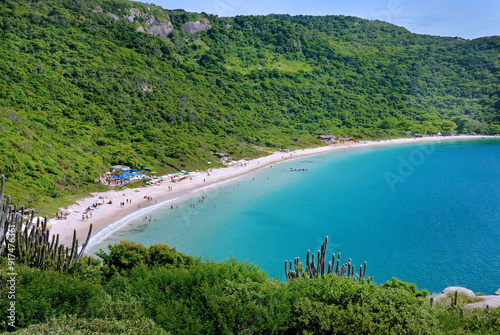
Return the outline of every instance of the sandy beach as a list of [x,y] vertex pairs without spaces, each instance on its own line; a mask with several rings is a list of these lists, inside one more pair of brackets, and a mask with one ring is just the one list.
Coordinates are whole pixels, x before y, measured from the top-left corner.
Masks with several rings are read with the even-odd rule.
[[[92,239],[110,225],[124,217],[133,213],[169,200],[176,199],[172,205],[192,195],[197,190],[204,189],[208,186],[214,186],[219,185],[223,182],[232,180],[269,166],[301,157],[325,153],[340,150],[379,145],[388,145],[436,141],[450,141],[468,139],[480,139],[488,136],[464,136],[411,138],[375,141],[370,141],[349,145],[333,145],[293,151],[287,153],[281,152],[276,152],[268,156],[251,160],[244,166],[234,166],[214,169],[209,172],[199,172],[193,178],[174,183],[165,180],[160,185],[137,189],[127,189],[123,191],[112,190],[100,193],[93,193],[91,197],[82,199],[75,204],[61,209],[69,212],[66,219],[59,220],[54,218],[50,219],[51,233],[60,235],[60,242],[67,245],[71,243],[74,229],[76,231],[80,246],[85,241],[90,223],[93,224]],[[83,220],[82,215],[88,207],[95,203],[101,196],[105,203],[92,211],[92,218]],[[106,203],[113,198],[112,204]],[[119,205],[124,202],[124,206]]]

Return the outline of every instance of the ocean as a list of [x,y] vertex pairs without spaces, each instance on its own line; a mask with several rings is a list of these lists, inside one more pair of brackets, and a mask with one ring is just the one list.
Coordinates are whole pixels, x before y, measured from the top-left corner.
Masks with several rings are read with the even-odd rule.
[[[448,141],[363,147],[300,158],[269,167],[215,187],[207,187],[193,194],[189,200],[160,203],[154,209],[124,218],[118,224],[121,228],[109,238],[91,246],[91,253],[123,239],[149,245],[159,243],[167,244],[186,254],[220,262],[231,257],[258,265],[272,278],[285,279],[284,262],[298,257],[305,262],[306,251],[317,252],[325,238],[329,236],[328,255],[340,253],[344,264],[350,257],[358,270],[362,262],[367,261],[367,274],[377,285],[394,278],[417,284],[418,288],[438,292],[449,286],[464,286],[476,292],[492,295],[500,286],[500,139],[480,139],[457,141]],[[308,170],[291,172],[291,168]]]

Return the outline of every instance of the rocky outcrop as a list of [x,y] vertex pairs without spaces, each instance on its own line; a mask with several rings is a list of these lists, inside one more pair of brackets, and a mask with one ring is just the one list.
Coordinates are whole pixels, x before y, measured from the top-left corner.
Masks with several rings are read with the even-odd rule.
[[[138,8],[130,8],[130,15],[123,15],[123,19],[124,19],[131,23],[138,22],[142,25],[136,29],[137,32],[150,34],[151,35],[162,37],[168,37],[174,30],[173,24],[169,21],[163,21],[156,17],[147,13],[142,13]],[[212,27],[210,23],[206,18],[202,20],[186,22],[181,26],[181,30],[193,34],[203,31],[209,30]],[[120,20],[120,17],[110,12],[104,14],[111,18],[116,22]],[[103,9],[99,6],[95,6],[94,9],[88,9],[95,13],[103,13]],[[150,11],[149,6],[145,10]]]
[[476,307],[484,308],[488,306],[493,308],[500,307],[500,295],[491,295],[487,296],[479,296],[479,298],[483,301],[467,304],[464,306],[467,308],[478,308]]
[[146,13],[142,13],[139,9],[133,8],[130,9],[131,15],[124,15],[124,19],[132,23],[134,22],[136,18],[142,19],[144,26],[137,27],[137,31],[140,32],[150,34],[155,36],[166,37],[174,30],[174,28],[171,22],[165,22],[159,19],[152,15]]
[[131,15],[123,15],[124,19],[125,19],[130,22],[133,23],[135,19],[135,17],[142,17],[140,10],[135,8],[130,8]]
[[495,295],[480,296],[476,296],[473,291],[470,290],[463,287],[453,287],[449,287],[444,290],[439,294],[433,295],[434,301],[438,302],[437,301],[443,298],[448,297],[448,294],[453,293],[457,291],[466,295],[470,297],[476,297],[482,300],[481,301],[467,304],[464,305],[465,308],[484,308],[488,306],[491,307],[500,307],[500,289],[495,292]]
[[476,296],[473,291],[463,287],[454,286],[452,287],[448,287],[443,290],[443,292],[433,296],[434,300],[436,302],[443,298],[447,297],[449,293],[455,293],[455,291],[457,291],[466,295],[470,297],[474,297]]
[[116,22],[120,20],[120,19],[117,15],[107,12],[109,13],[104,14],[107,15],[109,17],[110,17]]
[[174,28],[171,22],[165,23],[166,22],[162,22],[160,23],[154,24],[149,27],[144,28],[146,33],[156,36],[164,37],[168,37],[170,33],[174,30]]
[[141,87],[143,91],[152,92],[153,92],[153,88],[150,87],[146,85],[142,85],[142,87]]
[[211,26],[209,21],[207,20],[203,20],[203,22],[199,21],[194,22],[194,21],[187,22],[185,23],[181,26],[181,30],[189,33],[194,34],[198,32],[203,31],[209,30],[212,26]]

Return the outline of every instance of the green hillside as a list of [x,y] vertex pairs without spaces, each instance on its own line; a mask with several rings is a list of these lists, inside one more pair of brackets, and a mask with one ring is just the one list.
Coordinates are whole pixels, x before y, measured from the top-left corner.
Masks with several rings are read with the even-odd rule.
[[293,16],[280,15],[221,18],[209,15],[166,10],[141,3],[117,0],[67,0],[21,1],[0,1],[0,151],[0,173],[7,177],[7,191],[16,202],[39,208],[65,196],[95,189],[94,179],[110,165],[150,166],[160,173],[204,167],[207,161],[215,161],[210,151],[226,151],[235,158],[254,157],[279,148],[296,148],[320,145],[316,135],[325,134],[348,135],[357,138],[396,137],[409,130],[421,133],[454,130],[459,132],[500,133],[500,36],[470,40],[417,35],[387,23],[342,16]]

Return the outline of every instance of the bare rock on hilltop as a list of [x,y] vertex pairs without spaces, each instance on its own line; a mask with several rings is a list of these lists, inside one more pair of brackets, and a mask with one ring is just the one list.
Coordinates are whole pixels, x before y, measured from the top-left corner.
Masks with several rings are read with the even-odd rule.
[[134,22],[136,16],[137,17],[142,17],[142,14],[140,10],[135,8],[130,8],[131,15],[123,15],[124,18],[128,21],[132,23]]
[[[123,19],[131,23],[138,21],[143,26],[139,26],[136,30],[137,32],[150,34],[151,35],[163,37],[168,37],[174,29],[173,24],[169,21],[164,21],[152,15],[146,13],[142,13],[139,9],[135,8],[130,8],[130,15],[123,15]],[[108,12],[109,13],[104,14],[112,18],[116,22],[121,19],[116,15]],[[103,13],[102,7],[96,6],[92,11],[95,13]]]
[[198,32],[203,31],[209,30],[212,26],[211,26],[209,21],[205,19],[203,22],[199,21],[194,22],[194,21],[187,22],[185,23],[181,26],[181,30],[189,33],[194,34]]
[[142,19],[144,25],[137,28],[138,32],[146,33],[151,35],[163,37],[168,37],[170,33],[175,29],[170,21],[165,22],[152,15],[146,13],[142,13],[139,9],[133,8],[130,9],[131,15],[124,15],[124,18],[128,21],[132,23],[134,22],[136,18]]
[[146,33],[156,36],[164,37],[168,37],[168,36],[174,29],[174,28],[171,22],[166,23],[161,21],[159,23],[154,24],[149,27],[150,28],[146,27],[144,28]]

